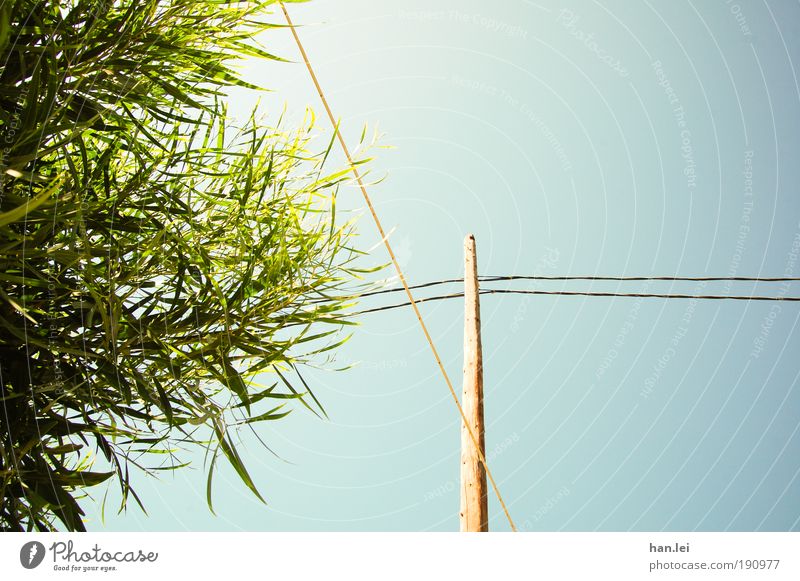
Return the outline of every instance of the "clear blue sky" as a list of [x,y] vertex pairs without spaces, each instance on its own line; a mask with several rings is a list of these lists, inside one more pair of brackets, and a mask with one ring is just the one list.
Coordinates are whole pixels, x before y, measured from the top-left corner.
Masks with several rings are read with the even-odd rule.
[[[461,276],[462,238],[471,231],[477,235],[480,274],[800,276],[800,205],[798,197],[800,146],[800,90],[794,65],[800,57],[800,6],[794,2],[511,1],[493,4],[468,0],[388,2],[344,0],[289,6],[349,141],[356,142],[365,124],[393,149],[376,150],[370,177],[385,179],[370,190],[411,283]],[[800,528],[800,398],[796,304],[550,297],[490,296],[483,303],[488,458],[513,516],[522,530],[795,530]],[[90,530],[457,530],[459,417],[409,309],[367,316],[335,362],[354,369],[309,373],[332,421],[322,421],[301,410],[262,429],[261,435],[282,457],[278,460],[245,436],[243,456],[269,505],[260,504],[228,469],[215,482],[216,518],[205,508],[205,477],[202,467],[138,485],[151,516],[132,508],[123,516],[90,514]],[[272,120],[286,103],[288,120],[300,119],[307,104],[323,112],[304,68],[297,63],[247,63],[246,77],[276,90],[261,100]],[[422,307],[450,375],[460,381],[462,305],[457,300]],[[753,286],[629,283],[625,290],[748,294]],[[277,28],[264,39],[271,49],[292,60],[299,58],[287,30]],[[616,290],[617,284],[541,283],[535,288]],[[377,244],[374,226],[365,215],[358,226],[362,248]],[[253,95],[231,94],[231,111],[245,115]],[[498,504],[491,498],[492,530],[508,530]],[[350,187],[341,193],[342,205],[361,208],[360,193]],[[800,287],[763,286],[763,292],[800,296]],[[387,260],[377,247],[373,263]]]

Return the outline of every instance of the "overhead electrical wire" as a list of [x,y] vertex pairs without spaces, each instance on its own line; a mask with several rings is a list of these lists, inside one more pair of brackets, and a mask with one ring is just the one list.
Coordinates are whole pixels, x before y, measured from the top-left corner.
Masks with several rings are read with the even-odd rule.
[[[612,297],[645,298],[679,299],[714,300],[761,301],[773,301],[800,302],[800,297],[741,295],[703,295],[681,294],[637,293],[623,293],[592,291],[556,291],[505,289],[481,289],[478,293],[482,295],[503,294],[510,294],[556,296]],[[366,309],[350,313],[355,316],[401,308],[411,305],[407,302]],[[431,302],[463,297],[463,292],[453,293],[415,299],[416,304]]]
[[[731,281],[740,282],[800,282],[800,277],[682,277],[652,276],[550,276],[528,275],[508,275],[504,276],[478,276],[479,281],[484,283],[522,280],[537,281],[641,281],[696,282]],[[463,278],[451,278],[408,286],[411,290],[415,290],[448,284],[463,283]],[[351,298],[364,298],[384,294],[388,294],[405,291],[404,287],[385,288],[354,295]],[[320,303],[328,299],[319,299]],[[421,302],[417,298],[415,302]]]

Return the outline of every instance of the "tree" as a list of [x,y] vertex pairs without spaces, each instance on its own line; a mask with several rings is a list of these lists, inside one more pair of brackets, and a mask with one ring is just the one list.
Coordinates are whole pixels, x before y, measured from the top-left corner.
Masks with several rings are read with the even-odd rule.
[[338,345],[357,270],[349,224],[339,224],[335,214],[336,191],[347,171],[324,172],[327,152],[309,153],[310,123],[291,133],[260,125],[255,115],[239,127],[230,126],[223,103],[226,86],[249,86],[230,67],[241,57],[275,58],[252,39],[271,26],[263,19],[272,1],[241,3],[216,0],[5,0],[0,9],[0,80],[2,165],[0,193],[0,525],[5,530],[84,530],[79,502],[87,488],[116,477],[122,490],[122,510],[131,496],[141,505],[131,484],[131,467],[151,472],[181,468],[180,449],[194,444],[209,448],[208,503],[216,458],[225,457],[254,494],[261,496],[238,455],[231,428],[284,417],[294,402],[320,410],[297,365]]

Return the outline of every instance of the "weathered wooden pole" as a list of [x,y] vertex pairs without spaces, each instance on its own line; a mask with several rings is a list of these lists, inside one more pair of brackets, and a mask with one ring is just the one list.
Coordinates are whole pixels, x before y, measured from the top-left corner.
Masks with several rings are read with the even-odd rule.
[[[474,235],[468,235],[465,240],[465,313],[463,386],[462,407],[468,423],[484,457],[485,450],[483,395],[483,374],[480,311],[476,248]],[[488,532],[487,477],[473,438],[462,421],[461,436],[461,475],[460,528],[461,532]]]

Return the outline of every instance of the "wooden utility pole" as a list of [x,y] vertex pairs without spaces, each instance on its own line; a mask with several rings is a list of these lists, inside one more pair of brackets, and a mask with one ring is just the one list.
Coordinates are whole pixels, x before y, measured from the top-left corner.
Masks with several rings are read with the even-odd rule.
[[[473,435],[485,459],[483,393],[483,373],[479,292],[475,237],[469,234],[465,240],[465,312],[463,385],[462,408]],[[462,422],[461,437],[461,473],[460,528],[461,532],[488,532],[487,478],[484,466],[475,447],[475,443],[466,427]]]

